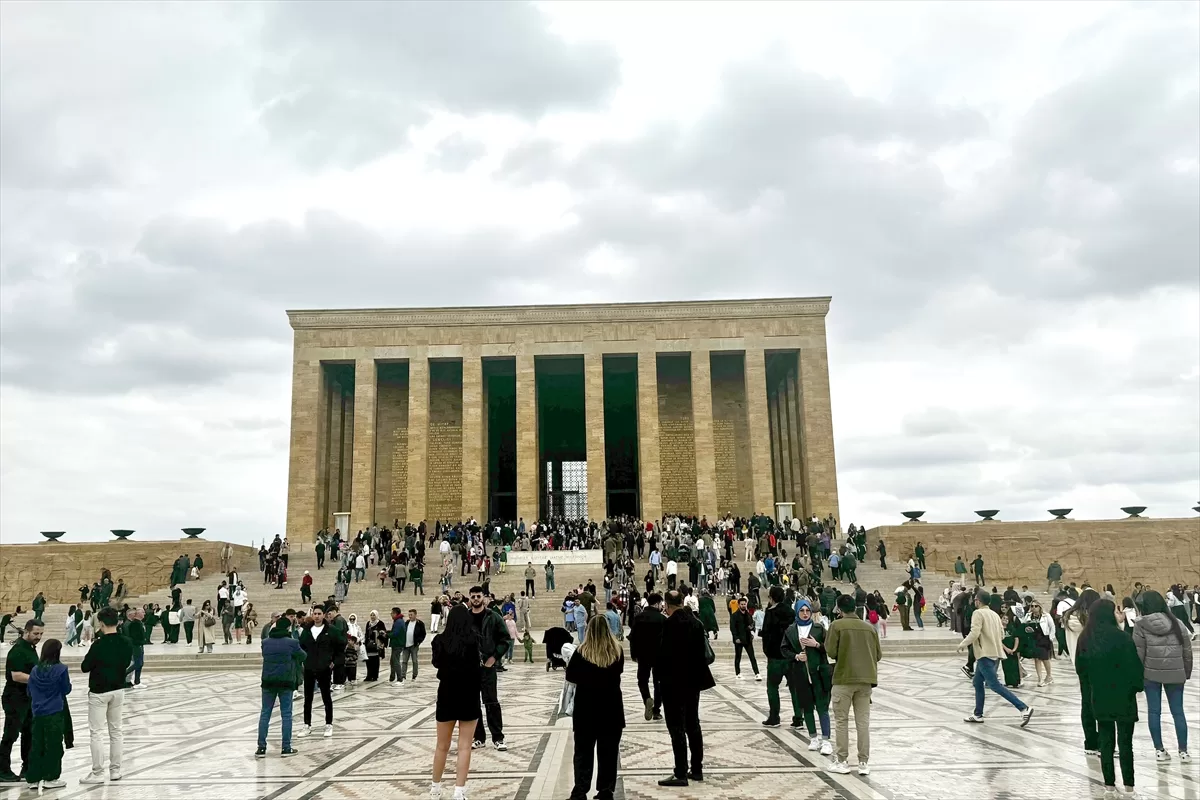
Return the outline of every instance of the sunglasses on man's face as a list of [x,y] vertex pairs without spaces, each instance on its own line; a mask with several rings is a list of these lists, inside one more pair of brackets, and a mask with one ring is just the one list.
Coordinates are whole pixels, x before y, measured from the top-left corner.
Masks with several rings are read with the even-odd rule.
[[478,600],[483,599],[483,595],[472,594],[474,595],[470,595],[470,599],[474,600]]

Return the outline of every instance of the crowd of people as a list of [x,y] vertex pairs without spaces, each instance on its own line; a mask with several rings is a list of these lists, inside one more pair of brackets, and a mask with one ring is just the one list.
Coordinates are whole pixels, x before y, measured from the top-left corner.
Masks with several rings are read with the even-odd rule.
[[[337,570],[333,596],[313,600],[311,574],[300,580],[301,605],[272,613],[262,632],[261,702],[256,757],[267,757],[269,723],[278,705],[282,726],[281,757],[296,755],[293,737],[334,736],[334,696],[360,683],[377,683],[385,660],[392,688],[418,678],[420,648],[429,640],[438,682],[431,798],[448,794],[446,763],[457,742],[451,797],[465,799],[472,749],[507,749],[498,683],[519,648],[534,662],[529,610],[537,591],[556,592],[553,562],[532,553],[590,547],[604,551],[602,580],[568,588],[562,601],[563,625],[543,633],[547,670],[565,666],[560,711],[573,717],[575,800],[585,797],[594,776],[600,800],[615,795],[620,741],[626,722],[621,690],[627,646],[647,721],[665,720],[675,766],[658,784],[673,788],[704,780],[704,739],[699,696],[714,686],[712,641],[720,636],[719,614],[727,614],[737,680],[745,657],[755,680],[766,682],[767,728],[789,726],[807,737],[810,751],[829,757],[829,772],[870,774],[871,703],[889,616],[898,614],[903,629],[925,626],[924,546],[903,555],[905,577],[889,596],[859,586],[856,571],[866,557],[866,532],[851,526],[840,543],[836,520],[775,521],[757,516],[715,522],[673,516],[654,527],[630,520],[497,524],[371,527],[344,541],[339,530],[317,536],[317,567]],[[986,590],[982,555],[971,564],[974,586],[965,586],[966,565],[933,602],[937,620],[961,635],[962,671],[975,685],[975,705],[965,722],[983,724],[988,690],[1014,707],[1024,728],[1036,710],[1017,696],[1033,662],[1039,688],[1054,683],[1054,663],[1065,658],[1079,677],[1085,752],[1099,758],[1106,788],[1115,797],[1118,764],[1126,797],[1135,797],[1132,752],[1137,692],[1146,692],[1150,733],[1158,761],[1171,761],[1161,734],[1162,694],[1174,721],[1179,762],[1189,763],[1182,689],[1192,672],[1195,593],[1178,584],[1161,594],[1138,583],[1128,597],[1062,582],[1062,566],[1051,563],[1046,587],[1057,591],[1044,609],[1027,587]],[[196,605],[182,593],[204,564],[185,555],[173,566],[171,606],[131,608],[107,573],[81,596],[66,618],[63,641],[44,638],[41,613],[28,620],[7,657],[0,781],[60,789],[63,748],[73,745],[67,697],[73,684],[61,657],[63,646],[85,646],[92,767],[85,783],[121,779],[121,698],[140,687],[144,652],[157,622],[167,642],[187,641],[210,653],[220,624],[226,644],[252,644],[259,620],[240,575],[226,562],[216,596]],[[355,584],[368,579],[368,570],[398,595],[386,618],[372,610],[363,621],[340,609]],[[265,585],[286,586],[290,547],[278,536],[258,552]],[[489,581],[517,558],[526,591],[495,597]],[[422,596],[427,554],[440,576],[428,608],[405,608],[405,589]],[[12,747],[20,738],[22,771],[12,772]],[[293,731],[293,704],[303,701],[300,730]],[[452,588],[455,576],[474,582],[465,594]],[[881,569],[888,569],[886,544],[875,543]],[[858,738],[852,758],[848,742],[851,713]]]

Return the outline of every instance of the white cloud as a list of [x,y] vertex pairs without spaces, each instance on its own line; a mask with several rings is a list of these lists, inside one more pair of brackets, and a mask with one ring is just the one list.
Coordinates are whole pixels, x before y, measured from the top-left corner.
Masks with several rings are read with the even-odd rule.
[[1152,514],[1188,514],[1200,494],[1200,7],[1190,3],[787,4],[783,3],[488,3],[482,16],[448,3],[364,4],[312,2],[280,6],[0,4],[0,537],[28,541],[42,528],[64,528],[79,536],[127,525],[157,536],[192,523],[243,541],[279,531],[285,502],[290,344],[284,307],[532,303],[833,294],[829,332],[844,519],[861,523],[896,521],[900,510],[925,506],[931,519],[969,519],[981,507],[1039,519],[1048,507],[1075,506],[1075,516],[1112,516],[1119,505],[1148,504]]

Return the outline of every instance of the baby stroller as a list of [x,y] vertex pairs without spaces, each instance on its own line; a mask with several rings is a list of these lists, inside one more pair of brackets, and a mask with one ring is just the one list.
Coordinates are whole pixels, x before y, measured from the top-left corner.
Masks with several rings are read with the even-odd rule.
[[573,642],[573,637],[564,627],[554,627],[546,630],[543,635],[543,643],[546,648],[546,671],[556,670],[565,666],[565,660],[561,652],[563,645]]
[[939,628],[946,624],[949,624],[950,619],[949,616],[950,611],[949,604],[943,600],[934,604],[934,611],[937,624]]

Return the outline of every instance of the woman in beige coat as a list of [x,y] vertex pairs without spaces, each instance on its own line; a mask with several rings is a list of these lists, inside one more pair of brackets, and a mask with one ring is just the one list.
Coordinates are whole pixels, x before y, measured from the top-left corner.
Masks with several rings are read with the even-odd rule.
[[216,631],[216,618],[210,600],[205,600],[197,614],[195,630],[200,653],[208,652],[212,654],[215,641],[214,631]]

